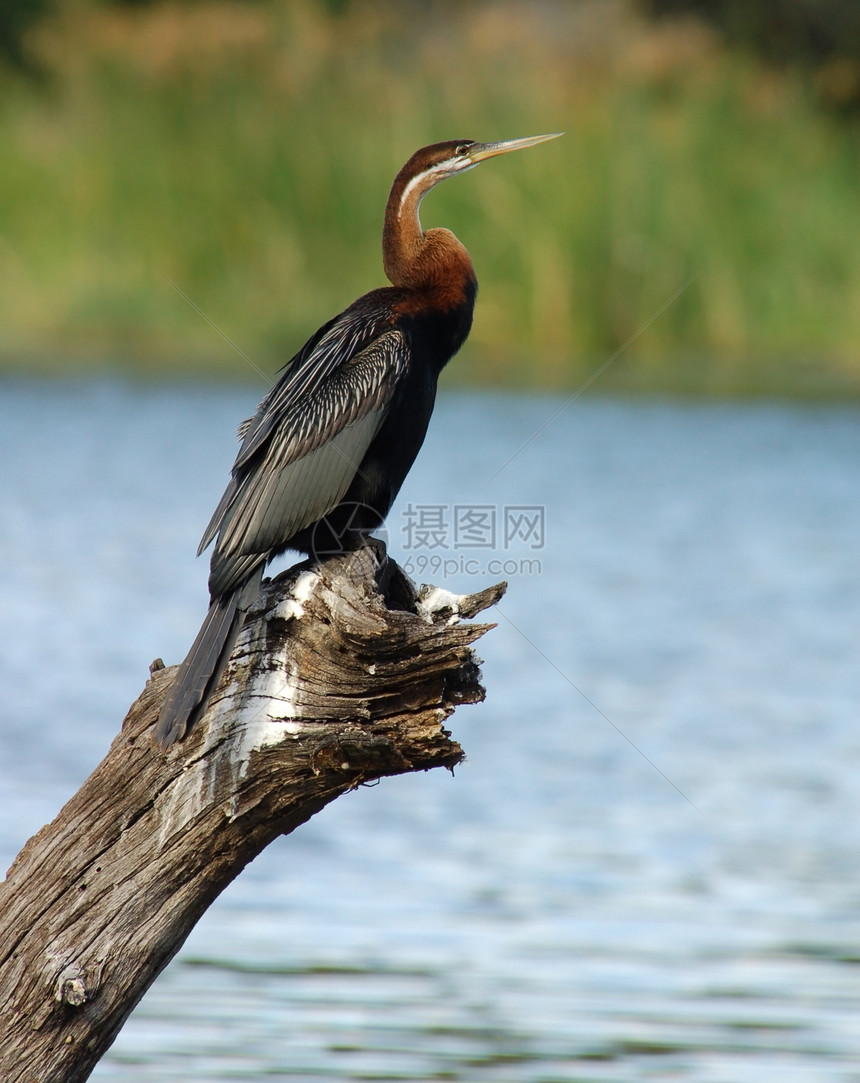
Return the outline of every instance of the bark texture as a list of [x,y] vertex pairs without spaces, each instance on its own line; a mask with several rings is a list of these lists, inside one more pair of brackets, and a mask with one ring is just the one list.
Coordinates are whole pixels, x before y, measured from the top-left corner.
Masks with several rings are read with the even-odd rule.
[[497,601],[505,584],[463,598],[431,587],[418,591],[379,546],[315,566],[301,566],[265,585],[261,601],[248,619],[207,713],[187,739],[163,753],[149,742],[160,704],[175,671],[153,662],[149,680],[105,758],[53,822],[28,841],[0,887],[0,1078],[7,1083],[76,1083],[87,1078],[143,994],[175,954],[210,903],[271,840],[294,829],[343,792],[378,777],[457,764],[464,755],[443,724],[458,704],[483,700],[478,662],[469,646],[491,626],[459,623]]

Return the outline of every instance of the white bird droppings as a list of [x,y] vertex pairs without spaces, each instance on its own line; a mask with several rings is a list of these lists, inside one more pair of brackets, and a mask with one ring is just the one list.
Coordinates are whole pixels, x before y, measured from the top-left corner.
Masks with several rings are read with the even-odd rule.
[[[295,737],[305,725],[293,719],[299,680],[286,658],[278,658],[275,667],[257,671],[249,683],[243,667],[238,667],[233,680],[210,706],[203,746],[165,793],[160,836],[162,845],[173,835],[184,828],[203,808],[214,800],[218,774],[226,765],[230,773],[230,789],[233,794],[247,771],[252,753]],[[306,604],[321,578],[314,571],[304,571],[297,578],[290,596],[279,603],[269,616],[287,620],[303,618]],[[237,642],[235,654],[240,657],[255,652],[244,631]]]
[[419,599],[417,603],[417,611],[422,618],[429,623],[435,623],[436,614],[443,609],[451,609],[451,615],[445,622],[450,625],[456,624],[460,618],[460,605],[466,596],[455,594],[441,587],[432,587],[423,598]]

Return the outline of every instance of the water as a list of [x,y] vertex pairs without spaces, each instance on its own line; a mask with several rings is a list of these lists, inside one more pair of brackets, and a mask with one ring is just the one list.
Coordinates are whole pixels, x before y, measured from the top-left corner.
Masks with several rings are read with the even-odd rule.
[[[425,449],[390,520],[392,550],[415,562],[445,553],[448,588],[473,589],[500,575],[468,575],[463,559],[514,561],[498,627],[481,642],[488,703],[460,710],[451,721],[470,759],[459,771],[393,779],[340,799],[292,836],[273,845],[215,904],[136,1012],[93,1076],[102,1083],[249,1080],[449,1080],[533,1083],[646,1080],[717,1082],[860,1080],[860,764],[858,634],[860,606],[860,414],[852,408],[579,400],[486,486],[487,480],[560,405],[551,398],[461,395],[441,399]],[[231,429],[255,404],[243,390],[7,382],[0,386],[0,443],[6,468],[0,501],[0,689],[0,849],[7,864],[28,835],[53,816],[102,755],[157,654],[173,662],[183,654],[204,612],[206,565],[192,556],[232,461]],[[447,550],[406,549],[409,524],[452,518],[454,505],[498,514],[515,505],[544,506],[545,545],[454,549],[453,523],[441,528]]]

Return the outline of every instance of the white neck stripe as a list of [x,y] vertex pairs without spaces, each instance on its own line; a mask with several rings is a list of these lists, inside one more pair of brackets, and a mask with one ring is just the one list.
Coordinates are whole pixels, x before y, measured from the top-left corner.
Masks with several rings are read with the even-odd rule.
[[[438,167],[431,167],[412,178],[406,186],[401,196],[398,211],[398,217],[402,217],[405,208],[408,201],[411,197],[415,188],[421,186],[427,178],[438,171]],[[420,204],[429,188],[419,196],[415,209],[416,216],[420,230],[420,219],[418,215]]]

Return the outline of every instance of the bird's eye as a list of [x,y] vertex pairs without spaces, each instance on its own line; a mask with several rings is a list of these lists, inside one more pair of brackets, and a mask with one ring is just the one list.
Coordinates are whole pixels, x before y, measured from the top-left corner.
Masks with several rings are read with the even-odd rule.
[[470,144],[464,143],[459,145],[455,148],[455,152],[457,156],[465,156],[468,152]]

